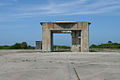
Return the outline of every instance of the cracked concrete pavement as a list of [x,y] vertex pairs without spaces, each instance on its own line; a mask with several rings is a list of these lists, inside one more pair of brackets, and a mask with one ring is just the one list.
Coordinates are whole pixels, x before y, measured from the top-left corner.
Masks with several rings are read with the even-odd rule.
[[[92,52],[87,53],[71,52],[60,52],[46,53],[42,53],[38,51],[32,51],[12,50],[0,50],[0,80],[80,80],[78,79],[83,80],[120,80],[120,53],[114,52]],[[76,69],[76,73],[75,71]]]

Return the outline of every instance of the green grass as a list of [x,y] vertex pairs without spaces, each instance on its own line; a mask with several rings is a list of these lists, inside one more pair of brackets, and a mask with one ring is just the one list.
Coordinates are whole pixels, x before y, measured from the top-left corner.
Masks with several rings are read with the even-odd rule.
[[53,48],[56,49],[56,48],[63,49],[70,49],[70,46],[62,46],[54,45]]
[[94,48],[98,49],[96,48],[103,49],[120,49],[120,43],[113,43],[109,41],[108,42],[108,43],[98,45],[92,44],[90,47],[90,49]]

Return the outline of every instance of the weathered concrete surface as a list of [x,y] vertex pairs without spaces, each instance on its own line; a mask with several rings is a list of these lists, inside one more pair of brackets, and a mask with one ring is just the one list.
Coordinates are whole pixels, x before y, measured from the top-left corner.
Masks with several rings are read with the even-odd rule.
[[[74,53],[68,52],[60,53],[62,52],[56,53],[58,52],[52,53],[44,53],[36,52],[32,51],[28,53],[28,51],[6,51],[2,50],[1,52],[0,50],[0,80],[78,80],[78,79],[77,75],[79,76],[80,80],[120,80],[120,53],[114,52],[109,53],[109,52],[90,53]],[[75,73],[77,72],[77,74]],[[13,53],[15,54],[12,54]],[[75,71],[76,69],[76,72]]]
[[71,51],[74,52],[89,52],[89,24],[91,23],[87,22],[43,22],[39,23],[42,25],[42,50],[45,51],[49,52],[53,51],[53,33],[62,33],[59,31],[71,31],[72,40],[72,44]]

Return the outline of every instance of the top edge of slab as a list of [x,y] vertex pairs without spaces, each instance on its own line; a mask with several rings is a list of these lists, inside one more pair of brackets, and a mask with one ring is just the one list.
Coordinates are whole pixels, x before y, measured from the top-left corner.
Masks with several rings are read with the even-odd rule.
[[40,24],[47,23],[87,23],[92,24],[89,22],[85,22],[73,21],[52,21],[50,22],[40,22]]

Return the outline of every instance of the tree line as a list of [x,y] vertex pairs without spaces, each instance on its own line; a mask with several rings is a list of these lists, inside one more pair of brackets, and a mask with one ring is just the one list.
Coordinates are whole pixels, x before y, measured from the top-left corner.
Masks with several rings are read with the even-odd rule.
[[[0,46],[0,49],[35,49],[35,47],[28,45],[27,42],[24,42],[20,43],[15,43],[15,44],[10,46],[6,45],[4,46]],[[120,43],[114,43],[111,41],[109,41],[106,43],[98,45],[93,44],[89,47],[92,48],[107,48],[116,49],[120,49]],[[56,48],[66,49],[70,49],[70,47],[68,46],[53,46],[54,50]]]
[[4,46],[0,46],[0,49],[35,49],[35,47],[28,45],[27,42],[24,42],[20,43],[15,43],[14,45],[10,46],[6,45]]
[[120,49],[120,43],[114,43],[111,41],[106,42],[108,43],[97,45],[93,44],[89,47],[92,48],[107,48],[116,49]]

